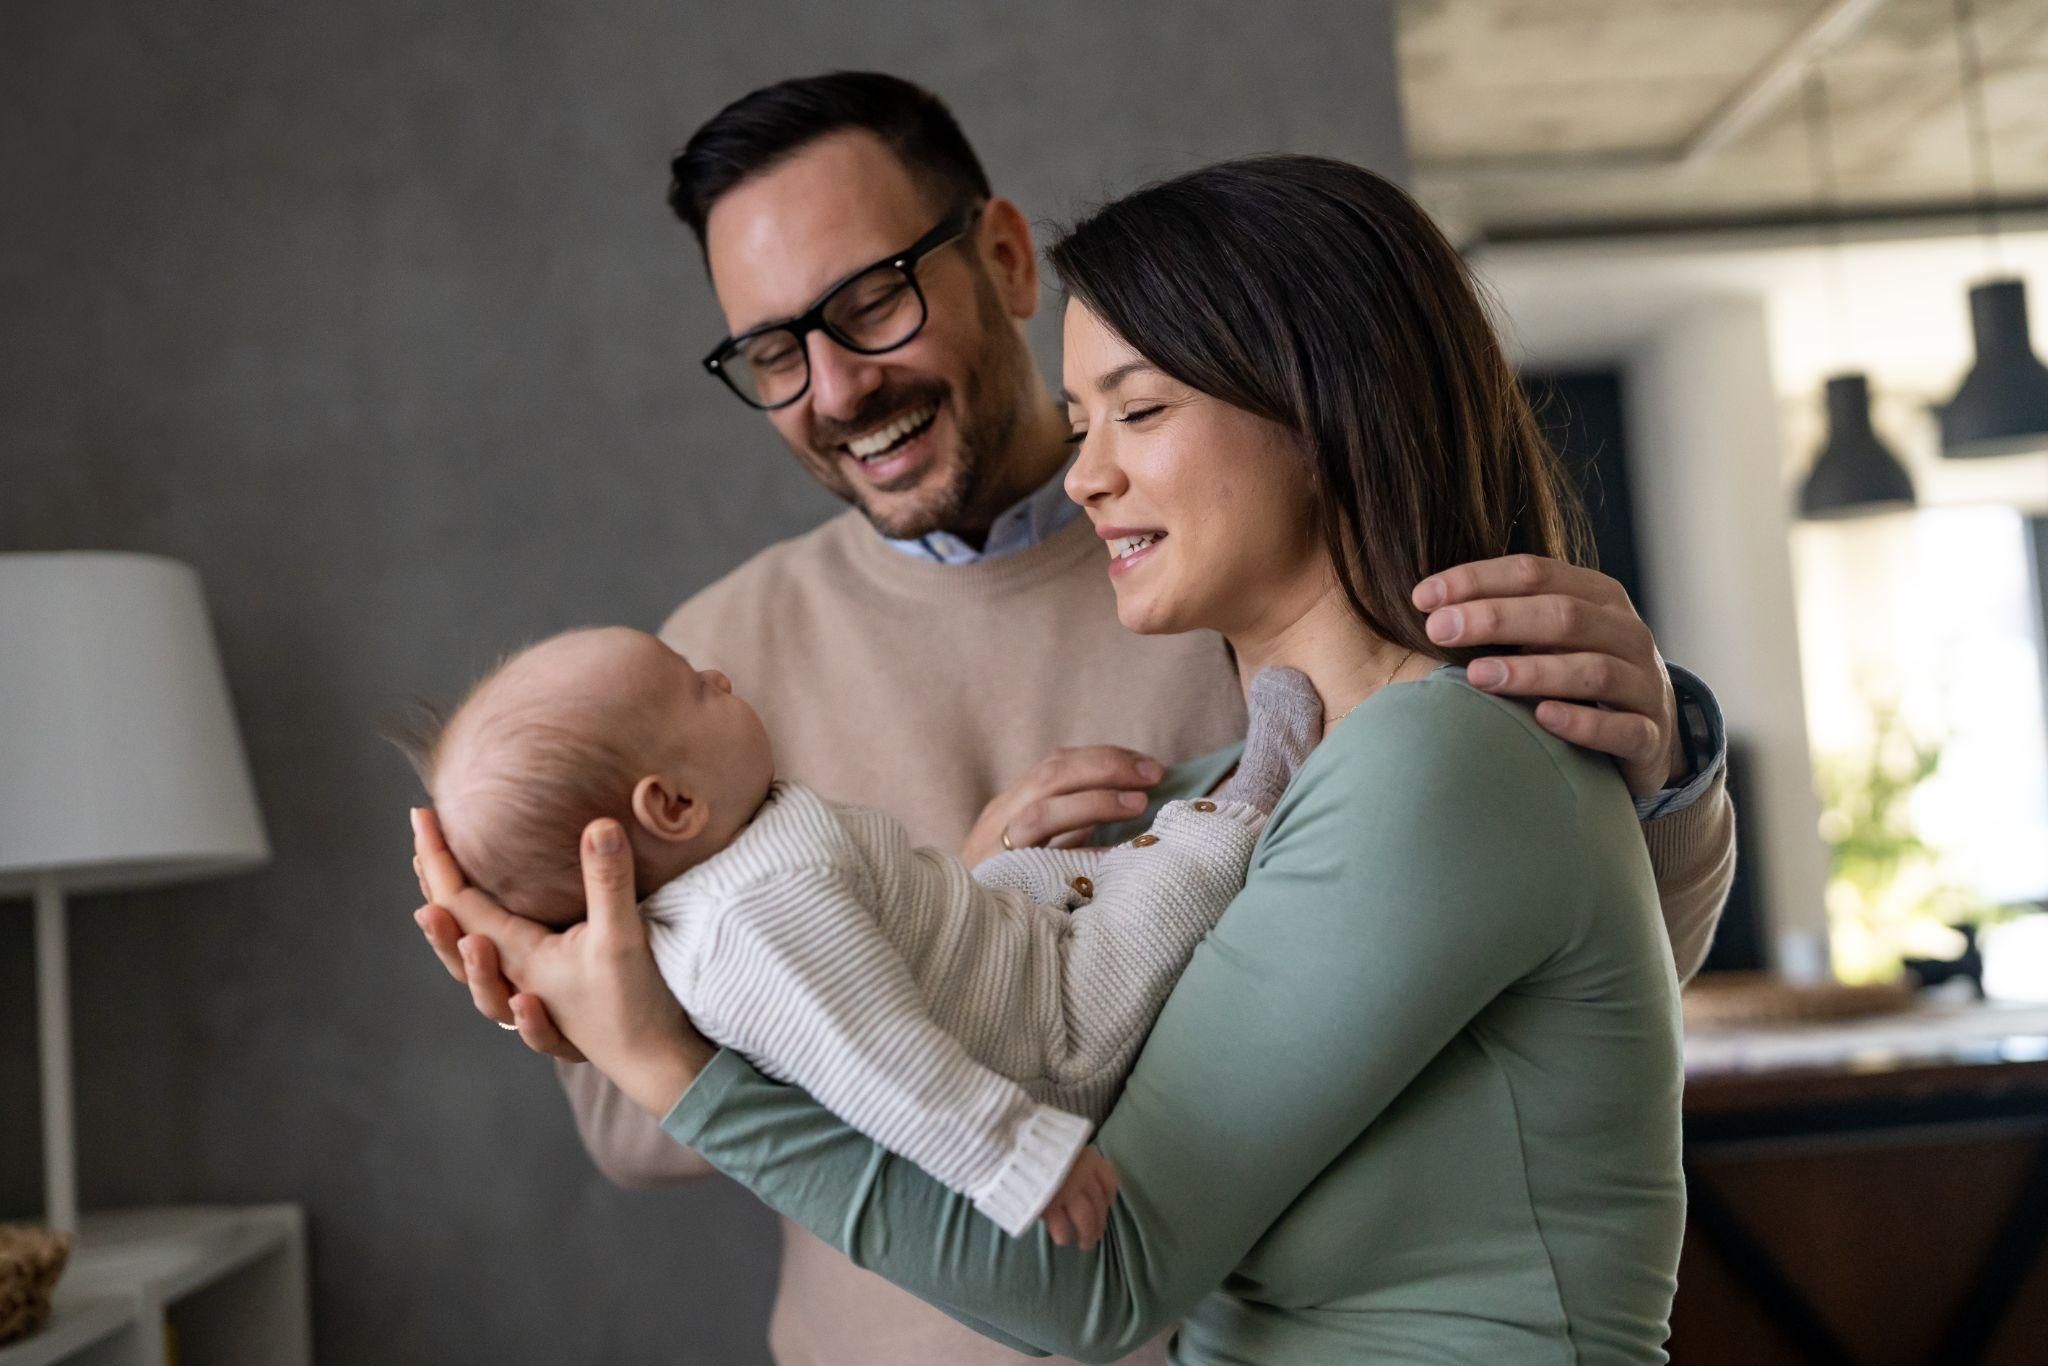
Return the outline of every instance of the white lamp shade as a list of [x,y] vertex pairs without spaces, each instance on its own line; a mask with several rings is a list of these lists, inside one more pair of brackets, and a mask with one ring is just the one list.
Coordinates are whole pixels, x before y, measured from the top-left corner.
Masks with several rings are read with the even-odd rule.
[[252,868],[268,860],[269,852],[197,574],[180,562],[141,553],[0,554],[0,894],[25,892],[39,875],[53,875],[67,893],[153,886]]

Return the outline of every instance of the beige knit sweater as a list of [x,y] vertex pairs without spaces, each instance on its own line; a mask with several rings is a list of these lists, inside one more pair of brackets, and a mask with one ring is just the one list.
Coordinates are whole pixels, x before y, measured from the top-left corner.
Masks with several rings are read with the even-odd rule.
[[1049,1204],[1093,1129],[1108,1113],[1143,1040],[1192,953],[1240,890],[1265,814],[1238,802],[1168,802],[1146,836],[1112,850],[1005,852],[970,874],[949,852],[913,846],[900,823],[881,811],[833,802],[805,788],[777,782],[759,813],[725,849],[655,891],[643,905],[655,959],[667,983],[707,1038],[740,1052],[771,1077],[797,1084],[844,1120],[969,1198],[1007,1233],[1020,1234]]
[[[1104,549],[1084,519],[1020,554],[956,567],[914,560],[886,546],[856,513],[846,512],[805,535],[773,546],[682,604],[662,636],[695,662],[723,669],[760,712],[774,741],[779,774],[845,801],[883,808],[903,821],[913,841],[956,850],[985,803],[1056,746],[1105,742],[1128,745],[1172,764],[1240,740],[1245,718],[1238,682],[1220,638],[1207,633],[1160,637],[1131,635],[1117,622]],[[786,1220],[781,1278],[769,1343],[779,1366],[1010,1366],[1031,1360],[988,1341],[846,1259]],[[1644,827],[1681,975],[1697,969],[1734,869],[1732,811],[1718,783],[1698,804]],[[623,1185],[658,1187],[712,1171],[586,1065],[560,1068],[585,1143],[602,1172]],[[1130,1361],[1162,1362],[1156,1343]]]

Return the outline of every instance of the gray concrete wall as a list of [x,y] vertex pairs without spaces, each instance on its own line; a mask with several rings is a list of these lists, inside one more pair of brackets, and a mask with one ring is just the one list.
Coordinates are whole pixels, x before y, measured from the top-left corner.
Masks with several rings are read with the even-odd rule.
[[[327,1363],[759,1361],[776,1242],[770,1217],[723,1181],[656,1195],[615,1192],[587,1164],[545,1065],[477,1018],[419,943],[406,861],[409,772],[372,734],[376,717],[405,692],[448,695],[503,646],[580,621],[651,623],[752,550],[833,511],[759,421],[714,387],[694,362],[721,329],[686,235],[663,208],[667,156],[701,118],[758,83],[837,66],[878,66],[930,84],[951,102],[998,184],[1035,216],[1058,219],[1142,177],[1248,149],[1306,149],[1402,169],[1389,14],[1376,3],[801,3],[518,5],[371,0],[340,6],[9,0],[0,19],[0,549],[107,548],[159,551],[196,564],[208,590],[277,857],[263,873],[216,885],[73,904],[83,1194],[88,1207],[137,1202],[301,1200],[311,1213],[318,1348]],[[31,959],[26,904],[0,904],[0,1218],[38,1211]]]

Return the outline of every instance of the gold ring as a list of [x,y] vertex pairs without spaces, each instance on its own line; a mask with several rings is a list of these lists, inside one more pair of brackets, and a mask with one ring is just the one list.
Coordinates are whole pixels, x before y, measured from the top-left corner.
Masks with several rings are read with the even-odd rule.
[[1006,851],[1015,852],[1015,847],[1012,842],[1010,836],[1007,825],[1001,831],[1001,844]]

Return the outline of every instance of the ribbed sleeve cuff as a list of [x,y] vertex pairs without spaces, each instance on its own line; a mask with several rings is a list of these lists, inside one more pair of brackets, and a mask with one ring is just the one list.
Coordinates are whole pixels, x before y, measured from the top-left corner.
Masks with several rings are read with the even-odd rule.
[[1708,841],[1724,841],[1727,836],[1719,819],[1719,790],[1725,783],[1725,769],[1715,769],[1692,801],[1682,808],[1656,818],[1642,821],[1641,828],[1654,865],[1661,872],[1691,867]]
[[1019,1127],[1011,1151],[986,1190],[974,1196],[976,1208],[1013,1236],[1021,1234],[1044,1210],[1058,1190],[1088,1138],[1092,1126],[1085,1118],[1038,1104]]

